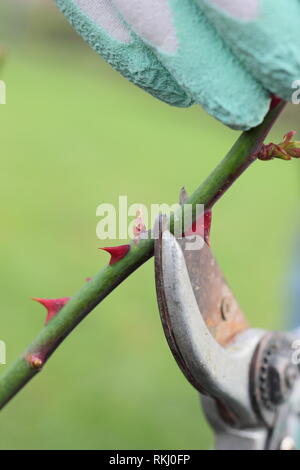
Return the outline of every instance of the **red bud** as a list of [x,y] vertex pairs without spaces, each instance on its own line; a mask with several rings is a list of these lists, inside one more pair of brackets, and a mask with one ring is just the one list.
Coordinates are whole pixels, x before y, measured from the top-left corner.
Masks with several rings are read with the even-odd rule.
[[147,229],[144,223],[142,211],[141,210],[137,210],[136,215],[135,224],[133,230],[133,232],[136,242],[138,242],[142,234],[147,231]]
[[43,359],[36,354],[30,354],[24,359],[26,359],[31,368],[36,369],[41,369],[42,366],[44,361],[43,360]]

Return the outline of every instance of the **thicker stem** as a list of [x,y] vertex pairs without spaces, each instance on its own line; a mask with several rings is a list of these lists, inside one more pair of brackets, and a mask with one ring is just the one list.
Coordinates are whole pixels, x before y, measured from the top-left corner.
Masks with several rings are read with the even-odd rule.
[[[92,280],[86,283],[83,287],[43,329],[26,351],[22,354],[0,378],[0,409],[32,378],[39,372],[44,364],[60,344],[86,315],[92,310],[113,290],[136,269],[153,256],[154,242],[151,238],[145,240],[141,240],[138,245],[132,244],[130,251],[122,260],[101,270]],[[284,107],[285,102],[280,102],[271,109],[261,125],[242,134],[227,155],[185,203],[196,205],[196,204],[204,204],[206,209],[211,208],[214,204],[232,184],[248,167],[256,158],[257,153],[263,143],[266,136]],[[170,226],[172,231],[175,216],[173,213]]]

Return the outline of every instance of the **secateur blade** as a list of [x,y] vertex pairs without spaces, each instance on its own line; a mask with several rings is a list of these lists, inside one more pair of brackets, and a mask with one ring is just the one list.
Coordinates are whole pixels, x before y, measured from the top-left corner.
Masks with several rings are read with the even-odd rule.
[[183,238],[176,239],[168,230],[166,217],[159,216],[155,244],[155,272],[158,303],[164,331],[171,350],[178,364],[188,380],[198,391],[217,400],[218,404],[231,416],[231,420],[241,424],[256,424],[256,417],[252,409],[249,393],[249,369],[254,350],[264,332],[250,329],[244,316],[236,300],[227,284],[209,247],[204,243],[200,250],[186,250],[187,239]]

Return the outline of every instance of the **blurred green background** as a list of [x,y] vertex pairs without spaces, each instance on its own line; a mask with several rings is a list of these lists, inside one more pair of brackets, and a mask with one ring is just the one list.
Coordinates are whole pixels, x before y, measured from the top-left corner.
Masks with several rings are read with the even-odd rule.
[[[0,178],[1,220],[0,268],[1,292],[0,338],[7,343],[7,366],[0,366],[0,374],[32,340],[43,325],[45,314],[41,306],[31,301],[30,297],[60,297],[73,295],[87,278],[107,264],[107,255],[96,249],[106,243],[96,239],[96,207],[103,202],[117,203],[119,195],[127,194],[129,203],[172,203],[177,201],[179,188],[184,184],[190,192],[197,187],[224,155],[238,136],[196,107],[189,109],[175,109],[157,101],[129,83],[115,72],[80,40],[50,2],[0,1],[0,44],[8,53],[2,76],[7,85],[7,105],[0,106],[1,164]],[[41,374],[30,383],[2,412],[0,423],[0,449],[203,449],[212,447],[212,435],[202,415],[197,394],[186,381],[177,367],[166,344],[160,323],[154,289],[153,264],[152,259],[128,279],[91,314],[64,343]],[[272,161],[255,163],[215,207],[212,231],[212,245],[226,276],[253,326],[268,328],[280,328],[284,320],[284,287],[291,247],[298,222],[299,162]],[[270,140],[279,141],[283,133],[291,129],[299,130],[299,108],[291,106],[274,129]]]

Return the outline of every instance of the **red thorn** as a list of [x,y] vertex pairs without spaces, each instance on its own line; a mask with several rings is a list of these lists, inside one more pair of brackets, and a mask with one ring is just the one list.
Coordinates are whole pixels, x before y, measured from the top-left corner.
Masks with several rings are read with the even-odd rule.
[[87,282],[89,282],[93,279],[90,277],[89,277],[85,278],[86,283]]
[[201,216],[196,220],[198,221],[193,222],[192,226],[189,230],[188,229],[184,235],[185,236],[197,235],[204,236],[204,240],[209,247],[210,245],[210,233],[212,218],[212,212],[213,211],[209,210],[201,214]]
[[271,94],[271,99],[270,110],[274,109],[282,100],[282,99],[277,96],[273,94],[272,96]]
[[47,309],[48,313],[46,318],[45,323],[46,324],[59,312],[70,299],[71,298],[67,297],[65,298],[55,299],[51,299],[33,298],[32,300],[39,302],[41,304]]
[[112,265],[116,263],[125,257],[127,253],[128,253],[130,249],[130,245],[126,244],[128,245],[122,245],[113,247],[109,247],[99,248],[109,253],[111,256],[110,263],[108,264]]

